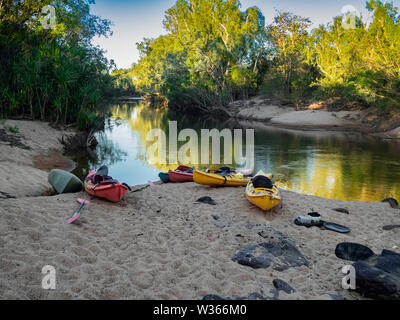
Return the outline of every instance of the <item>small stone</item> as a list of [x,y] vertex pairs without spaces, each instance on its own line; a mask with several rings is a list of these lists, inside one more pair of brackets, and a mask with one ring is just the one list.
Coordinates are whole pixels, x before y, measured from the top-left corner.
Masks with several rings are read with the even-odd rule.
[[217,295],[211,294],[205,296],[201,299],[204,300],[227,300]]
[[226,224],[224,222],[220,221],[216,221],[215,226],[222,229],[226,227]]
[[263,300],[265,299],[263,295],[259,294],[261,293],[253,292],[255,293],[251,293],[247,298],[247,300],[255,300],[260,299],[258,300]]
[[343,208],[334,208],[336,209],[331,209],[338,212],[347,213],[345,214],[349,214],[351,213],[347,210],[349,209]]
[[372,256],[366,260],[362,260],[358,261],[353,264],[356,272],[356,291],[365,297],[375,299],[396,300],[400,300],[400,254],[384,249],[381,254]]
[[335,294],[328,293],[328,294],[332,299],[333,300],[345,300],[345,298],[339,295]]
[[386,225],[388,226],[383,226],[383,228],[381,229],[388,231],[398,228],[400,228],[400,225]]
[[194,202],[197,203],[204,203],[212,205],[216,205],[216,203],[212,198],[208,196],[203,196],[205,197],[201,197]]
[[280,279],[274,279],[273,282],[273,284],[276,289],[284,291],[285,293],[290,294],[296,292],[289,284],[284,281]]
[[268,238],[268,234],[265,230],[261,230],[263,231],[258,232],[258,235],[265,239]]

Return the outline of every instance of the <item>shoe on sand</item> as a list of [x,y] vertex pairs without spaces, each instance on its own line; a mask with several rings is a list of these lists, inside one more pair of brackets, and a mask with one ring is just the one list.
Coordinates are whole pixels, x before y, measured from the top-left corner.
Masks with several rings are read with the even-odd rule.
[[315,221],[314,222],[313,217],[309,216],[298,216],[294,221],[295,224],[298,225],[307,227],[318,226],[318,227],[322,226],[322,222],[320,221]]
[[329,230],[334,231],[340,233],[349,233],[350,231],[351,230],[347,227],[334,223],[328,222],[321,220],[315,221],[313,217],[309,216],[300,216],[295,219],[294,223],[297,225],[306,226],[306,227],[310,227],[314,226],[321,227],[326,230]]
[[339,258],[344,260],[353,261],[364,260],[374,255],[374,252],[369,248],[363,245],[357,243],[343,242],[344,243],[339,243],[336,247],[335,251],[335,255]]
[[317,212],[312,212],[308,213],[308,216],[310,216],[312,221],[315,222],[317,222],[321,220],[321,215]]
[[322,227],[327,230],[334,231],[340,233],[348,233],[350,232],[350,228],[335,223],[323,221],[322,220],[319,222],[322,222]]

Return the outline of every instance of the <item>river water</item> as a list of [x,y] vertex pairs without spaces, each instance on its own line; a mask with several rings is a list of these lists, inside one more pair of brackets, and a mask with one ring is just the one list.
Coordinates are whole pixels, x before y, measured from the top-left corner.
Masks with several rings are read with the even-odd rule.
[[[107,116],[105,130],[96,134],[99,143],[94,154],[74,157],[77,165],[73,172],[82,178],[92,169],[104,164],[109,165],[109,174],[120,181],[135,185],[157,180],[160,170],[174,169],[178,164],[165,164],[157,152],[149,153],[149,148],[154,142],[146,141],[146,137],[151,129],[160,129],[166,134],[167,144],[171,135],[169,128],[170,121],[176,121],[178,133],[185,129],[195,129],[200,140],[200,129],[242,129],[254,128],[254,163],[255,171],[261,170],[274,173],[276,185],[284,189],[340,200],[367,201],[379,201],[388,197],[400,198],[400,142],[392,140],[384,140],[364,134],[348,132],[304,131],[286,130],[259,124],[226,119],[226,121],[195,118],[149,107],[142,102],[112,105]],[[221,158],[224,157],[224,144],[222,139],[221,144]],[[245,134],[243,130],[243,153],[245,156]],[[186,142],[178,142],[177,151],[182,145]],[[208,165],[194,165],[205,169]],[[237,166],[237,162],[224,164]],[[202,150],[199,145],[198,155],[201,155]],[[167,147],[166,153],[167,159],[170,151]]]

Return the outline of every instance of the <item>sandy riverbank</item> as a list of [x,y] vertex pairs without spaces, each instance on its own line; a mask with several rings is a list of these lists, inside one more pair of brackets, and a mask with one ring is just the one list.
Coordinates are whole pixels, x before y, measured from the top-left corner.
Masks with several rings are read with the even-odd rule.
[[[393,209],[386,203],[336,201],[284,191],[282,205],[266,215],[245,199],[244,188],[210,188],[192,183],[180,184],[161,184],[128,194],[120,203],[114,204],[98,199],[92,199],[85,193],[45,196],[41,196],[48,187],[47,172],[33,167],[38,155],[45,157],[49,150],[61,148],[57,139],[62,133],[43,123],[20,121],[7,121],[5,126],[18,126],[20,139],[1,143],[0,190],[14,198],[0,197],[0,298],[5,299],[201,299],[211,293],[223,297],[254,297],[254,292],[268,299],[362,299],[358,294],[341,289],[342,267],[348,263],[337,258],[334,253],[337,244],[344,241],[363,243],[379,254],[383,248],[399,252],[398,229],[383,232],[382,225],[398,224],[399,210]],[[233,261],[233,256],[240,250],[250,245],[270,241],[284,240],[292,241],[306,260],[306,264],[281,270],[274,264],[264,269],[253,269]],[[312,209],[320,212],[325,220],[351,227],[351,234],[340,234],[325,230],[295,226],[293,220],[299,215],[306,215]],[[41,270],[46,264],[56,267],[57,287],[54,291],[42,290],[41,285],[42,277]],[[85,208],[77,224],[69,226],[65,221],[76,211],[78,197],[92,200]],[[284,280],[296,291],[289,294],[275,289],[273,283],[275,279]],[[216,206],[193,203],[198,197],[209,195],[217,202]],[[331,210],[339,207],[350,210],[350,215]]]
[[[346,262],[335,257],[334,250],[337,244],[344,241],[357,242],[367,245],[376,252],[400,245],[398,236],[399,230],[383,231],[381,226],[398,223],[399,210],[393,209],[386,203],[351,202],[337,201],[283,191],[283,206],[266,215],[250,204],[244,197],[244,188],[211,188],[190,183],[158,185],[128,194],[119,204],[112,204],[95,198],[83,211],[78,223],[70,226],[65,222],[77,207],[76,198],[91,198],[85,193],[1,200],[0,229],[0,297],[4,299],[202,299],[205,295],[214,294],[224,297],[247,297],[254,292],[273,298],[273,280],[278,278],[285,281],[297,291],[288,295],[281,290],[276,299],[331,299],[341,297],[348,299],[361,299],[358,294],[341,289],[342,269]],[[235,253],[249,245],[263,242],[281,236],[293,241],[308,262],[308,266],[293,267],[279,272],[272,267],[264,269],[254,269],[231,261]],[[351,234],[340,234],[316,228],[297,227],[292,221],[299,215],[308,213],[312,208],[320,212],[325,220],[342,224],[351,228]],[[53,265],[57,272],[57,287],[55,291],[42,290],[41,285],[41,270],[44,265]],[[206,195],[212,196],[218,205],[192,204],[196,199]],[[330,210],[339,207],[345,207],[350,211],[350,215]]]
[[379,123],[379,117],[374,109],[370,109],[350,111],[330,111],[320,103],[313,104],[302,110],[297,110],[291,106],[280,106],[268,100],[261,97],[256,97],[245,101],[235,101],[229,105],[229,109],[236,119],[248,121],[256,121],[266,123],[270,126],[300,130],[320,130],[343,131],[355,131],[375,134],[384,138],[395,139],[400,139],[400,119],[392,119],[383,123]]
[[[58,168],[68,170],[73,168],[74,164],[71,160],[62,155],[62,145],[59,140],[63,134],[69,134],[73,131],[62,131],[54,129],[46,123],[34,121],[7,120],[4,124],[0,124],[0,199],[8,196],[15,197],[43,195],[50,187],[47,181],[48,172],[53,168]],[[9,128],[11,127],[18,132],[12,133]]]

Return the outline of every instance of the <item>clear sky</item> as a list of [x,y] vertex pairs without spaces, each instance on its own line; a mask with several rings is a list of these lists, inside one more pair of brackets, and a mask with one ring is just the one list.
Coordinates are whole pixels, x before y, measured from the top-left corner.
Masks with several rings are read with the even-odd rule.
[[[107,51],[106,55],[108,59],[113,59],[119,68],[126,68],[139,59],[136,43],[141,41],[145,37],[147,38],[156,37],[165,32],[162,22],[166,10],[175,4],[176,0],[96,0],[96,4],[91,6],[91,12],[102,17],[110,20],[115,24],[112,28],[114,34],[109,38],[95,38],[94,42]],[[341,15],[342,8],[346,5],[351,5],[361,12],[365,14],[365,0],[249,0],[241,0],[243,10],[252,6],[258,6],[266,18],[266,23],[270,23],[275,14],[275,9],[292,12],[298,15],[310,18],[314,25],[324,24],[331,21],[333,17]],[[396,7],[400,7],[400,0],[394,0],[393,2]]]

